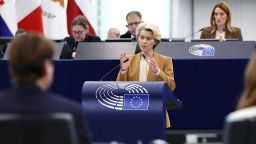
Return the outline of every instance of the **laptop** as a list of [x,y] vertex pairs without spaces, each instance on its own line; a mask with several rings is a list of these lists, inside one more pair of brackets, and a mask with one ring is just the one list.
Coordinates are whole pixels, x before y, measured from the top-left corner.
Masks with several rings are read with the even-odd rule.
[[220,41],[217,39],[191,39],[191,42],[204,42],[211,41],[209,42],[216,41]]
[[54,53],[53,60],[59,60],[61,54],[64,44],[64,42],[55,42],[53,43],[54,49]]
[[109,39],[106,39],[105,42],[132,42],[133,41],[132,38],[113,38]]
[[93,60],[98,59],[96,60],[115,59],[120,59],[121,52],[122,53],[126,53],[129,55],[134,55],[135,50],[137,43],[135,42],[86,42],[82,43],[78,43],[78,45],[76,53],[76,60]]
[[[61,43],[53,43],[54,51],[53,61],[54,60],[59,60],[63,45],[64,45],[64,42],[59,42]],[[7,48],[4,55],[3,60],[8,60],[9,58],[10,47],[11,43],[8,43]]]

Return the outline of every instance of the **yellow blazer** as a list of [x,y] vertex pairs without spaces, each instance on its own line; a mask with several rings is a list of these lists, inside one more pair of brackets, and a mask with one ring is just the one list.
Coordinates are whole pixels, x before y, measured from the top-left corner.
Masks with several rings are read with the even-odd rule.
[[[154,52],[152,57],[156,62],[157,63],[160,70],[160,73],[157,77],[154,72],[149,68],[147,77],[147,81],[166,81],[169,87],[172,91],[175,89],[176,85],[175,86],[174,76],[172,59],[171,58],[160,54],[156,52]],[[117,81],[139,81],[140,62],[141,58],[141,53],[139,53],[130,58],[131,61],[129,66],[127,72],[123,74],[119,73],[117,77]]]
[[[171,58],[160,54],[156,52],[154,52],[152,57],[156,62],[157,63],[160,70],[160,73],[157,77],[154,72],[149,68],[147,77],[147,81],[166,81],[169,87],[172,91],[175,89],[176,85],[175,86],[174,76],[172,59]],[[120,71],[117,77],[117,81],[139,81],[140,62],[141,58],[141,53],[139,53],[130,58],[131,61],[126,73],[121,74]],[[166,127],[170,127],[170,122],[169,117],[167,111],[166,113]]]

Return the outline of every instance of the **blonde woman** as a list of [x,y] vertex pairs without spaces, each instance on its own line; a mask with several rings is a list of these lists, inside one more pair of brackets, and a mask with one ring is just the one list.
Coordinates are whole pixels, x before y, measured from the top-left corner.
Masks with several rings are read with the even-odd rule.
[[[129,57],[126,53],[122,53],[120,59],[120,61],[125,63],[121,63],[121,68],[117,78],[118,81],[164,81],[168,83],[169,88],[173,91],[176,87],[174,79],[173,65],[172,60],[171,58],[160,54],[154,51],[154,50],[160,42],[161,38],[161,35],[158,27],[155,25],[148,23],[142,23],[140,24],[139,24],[136,30],[136,36],[139,47],[141,50],[141,52],[137,54],[136,53],[133,57]],[[170,123],[168,114],[166,111],[166,127],[170,127]],[[126,62],[123,62],[128,59],[130,60]]]

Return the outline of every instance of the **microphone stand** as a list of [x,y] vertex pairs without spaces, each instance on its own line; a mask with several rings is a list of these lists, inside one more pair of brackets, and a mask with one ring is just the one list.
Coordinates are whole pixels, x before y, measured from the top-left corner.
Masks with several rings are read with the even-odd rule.
[[122,64],[127,62],[128,61],[130,60],[128,59],[126,59],[126,60],[120,63],[108,72],[101,77],[100,80],[101,81],[103,81],[105,77],[109,75],[111,73],[118,67]]
[[201,28],[201,29],[195,32],[194,32],[191,34],[183,38],[185,42],[185,39],[198,33],[204,30],[204,28]]

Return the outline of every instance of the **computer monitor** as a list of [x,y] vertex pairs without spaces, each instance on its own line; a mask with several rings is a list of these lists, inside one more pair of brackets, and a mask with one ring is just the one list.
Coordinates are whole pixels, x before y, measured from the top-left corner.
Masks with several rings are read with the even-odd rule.
[[53,43],[54,49],[54,53],[53,60],[59,60],[60,58],[61,53],[63,48],[64,42],[55,42]]
[[10,47],[11,43],[9,43],[8,42],[7,47],[4,54],[3,59],[4,60],[8,60],[9,59],[9,55]]
[[175,42],[184,42],[186,40],[183,38],[172,38],[168,41]]
[[214,41],[220,41],[217,39],[191,39],[191,42],[201,42]]
[[[59,60],[62,49],[62,48],[64,44],[63,42],[59,43],[53,43],[54,51],[53,61],[54,60]],[[10,48],[11,43],[8,43],[7,46],[6,50],[4,54],[3,60],[9,60],[9,56]]]
[[0,37],[0,44],[4,44],[9,43],[13,40],[13,37]]
[[113,38],[109,39],[106,39],[105,42],[131,42],[134,40],[131,38]]
[[74,59],[81,60],[92,60],[99,59],[97,60],[104,59],[112,59],[110,60],[116,59],[120,59],[121,52],[122,53],[126,53],[129,55],[134,55],[135,49],[137,44],[136,42],[132,43],[134,42],[93,42],[87,43],[89,42],[86,42],[82,43],[78,43],[78,45],[76,53],[76,58]]
[[225,39],[225,41],[240,41],[242,40],[236,39]]
[[170,39],[168,38],[161,38],[161,42],[169,42]]

